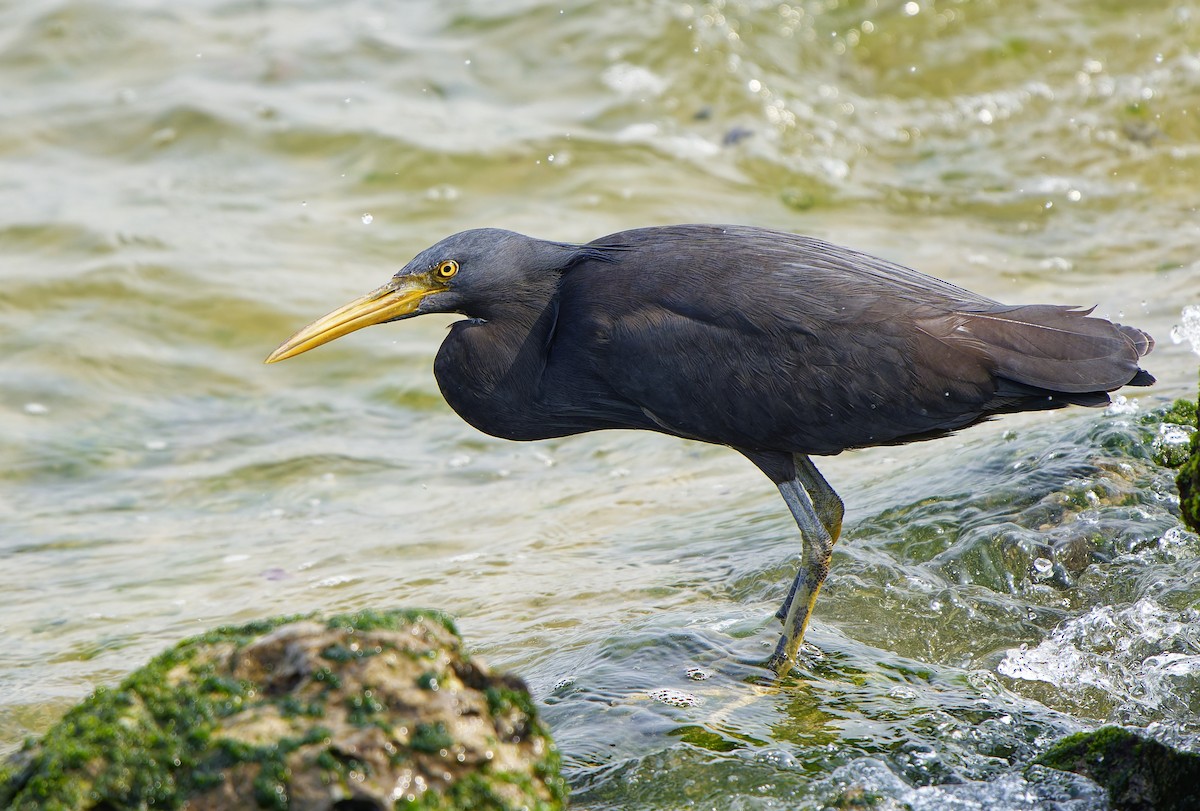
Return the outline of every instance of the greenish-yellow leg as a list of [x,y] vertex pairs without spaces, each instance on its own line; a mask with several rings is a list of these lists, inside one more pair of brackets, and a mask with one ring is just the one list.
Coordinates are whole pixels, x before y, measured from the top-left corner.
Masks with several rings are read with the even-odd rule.
[[843,502],[806,455],[794,455],[796,477],[778,484],[779,489],[797,524],[802,537],[802,554],[799,570],[786,599],[778,614],[783,623],[781,638],[770,660],[771,666],[778,671],[785,669],[793,661],[802,641],[820,589],[828,573],[833,547],[839,536],[844,512]]

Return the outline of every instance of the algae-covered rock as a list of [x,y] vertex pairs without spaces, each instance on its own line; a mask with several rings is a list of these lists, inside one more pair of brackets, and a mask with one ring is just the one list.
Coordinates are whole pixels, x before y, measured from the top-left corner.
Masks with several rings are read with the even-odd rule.
[[1178,398],[1171,406],[1147,414],[1143,421],[1157,425],[1157,434],[1152,445],[1154,461],[1160,465],[1178,470],[1176,481],[1180,496],[1180,511],[1183,522],[1194,531],[1200,532],[1200,415],[1197,408],[1200,403]]
[[1200,430],[1192,436],[1189,458],[1180,466],[1176,481],[1180,495],[1180,504],[1181,516],[1185,524],[1195,532],[1200,533]]
[[[1181,516],[1185,524],[1194,531],[1200,533],[1200,415],[1193,404],[1190,422],[1194,430],[1191,436],[1190,446],[1187,456],[1178,467],[1177,486],[1179,491]],[[1186,420],[1186,414],[1180,414],[1181,423]],[[1188,401],[1177,401],[1184,403]]]
[[1157,424],[1157,434],[1152,445],[1154,461],[1161,466],[1178,469],[1188,458],[1190,448],[1197,432],[1197,403],[1184,399],[1178,399],[1170,406],[1147,414],[1146,420]]
[[217,630],[179,643],[112,689],[100,690],[68,713],[55,727],[0,767],[0,807],[20,810],[152,808],[177,809],[385,809],[560,809],[567,791],[559,772],[559,757],[520,679],[496,674],[464,655],[452,622],[434,612],[397,611],[337,616],[288,618]]
[[1048,767],[1084,775],[1104,786],[1116,811],[1193,811],[1200,808],[1200,755],[1175,750],[1165,744],[1118,727],[1105,727],[1093,732],[1071,735],[1055,744],[1036,761]]

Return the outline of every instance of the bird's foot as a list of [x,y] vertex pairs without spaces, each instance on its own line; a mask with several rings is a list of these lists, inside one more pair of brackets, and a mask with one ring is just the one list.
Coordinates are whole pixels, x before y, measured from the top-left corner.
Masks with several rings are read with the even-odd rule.
[[777,654],[772,654],[765,663],[765,667],[776,673],[776,677],[781,677],[788,673],[794,667],[794,663],[785,658],[781,659]]
[[813,611],[822,578],[817,579],[815,584],[809,582],[806,569],[802,569],[793,585],[792,592],[776,616],[782,620],[782,631],[774,652],[769,661],[771,667],[780,675],[786,672],[794,662],[801,646]]

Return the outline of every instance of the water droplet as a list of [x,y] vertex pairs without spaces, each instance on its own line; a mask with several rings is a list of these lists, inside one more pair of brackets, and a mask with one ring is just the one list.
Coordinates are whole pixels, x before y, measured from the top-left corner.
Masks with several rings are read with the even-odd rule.
[[373,216],[369,213],[364,213],[361,218],[364,225],[370,225],[373,221]]
[[24,411],[28,414],[38,416],[48,414],[50,409],[44,404],[36,402],[29,402],[24,405]]
[[920,11],[920,6],[918,2],[906,2],[903,8],[904,12],[907,16],[916,16]]
[[425,193],[426,199],[441,201],[450,201],[458,199],[460,193],[457,188],[446,184],[442,184],[429,188]]

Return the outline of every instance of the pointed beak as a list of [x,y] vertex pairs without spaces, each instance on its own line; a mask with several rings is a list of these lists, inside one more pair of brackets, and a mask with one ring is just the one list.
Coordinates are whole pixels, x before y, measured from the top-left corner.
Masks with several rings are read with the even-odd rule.
[[424,276],[406,276],[392,280],[376,290],[322,317],[300,330],[282,344],[266,358],[265,363],[272,363],[290,358],[364,327],[414,315],[422,299],[445,288],[430,284],[431,280]]

